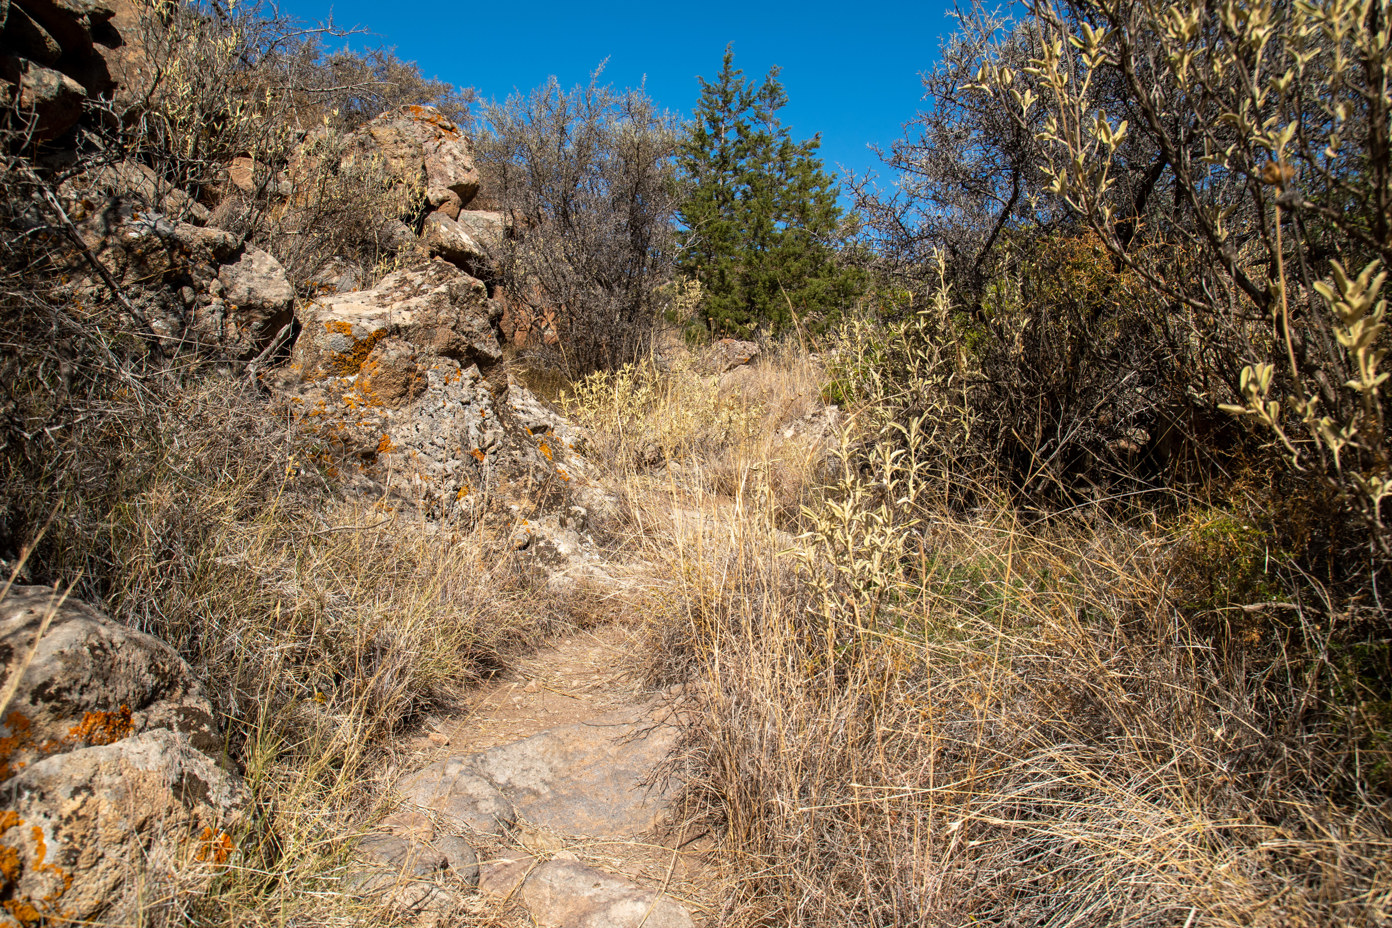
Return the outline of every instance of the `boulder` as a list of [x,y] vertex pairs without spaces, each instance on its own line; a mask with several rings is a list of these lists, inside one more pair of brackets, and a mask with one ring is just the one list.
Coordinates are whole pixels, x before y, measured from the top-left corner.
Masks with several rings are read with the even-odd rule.
[[3,34],[0,38],[6,50],[45,67],[52,67],[58,62],[63,52],[57,41],[22,9],[17,6],[12,9],[4,22]]
[[459,226],[487,253],[495,252],[501,247],[507,228],[504,213],[496,211],[466,210],[460,212],[456,219]]
[[410,186],[420,186],[432,210],[457,211],[468,204],[478,192],[479,178],[470,144],[456,125],[433,106],[407,105],[382,114],[357,131],[358,143],[367,151],[381,157],[397,177]]
[[10,918],[22,925],[46,921],[127,923],[138,911],[141,900],[175,877],[185,887],[207,878],[226,860],[248,798],[238,778],[218,765],[222,745],[206,695],[185,662],[170,647],[150,636],[121,626],[90,607],[44,588],[15,586],[0,600],[0,658],[15,686],[0,723],[0,897]]
[[222,299],[227,305],[226,319],[227,327],[221,340],[222,345],[235,348],[244,356],[252,356],[267,344],[281,329],[292,321],[294,291],[282,266],[270,254],[247,244],[235,258],[219,268],[217,278],[222,288]]
[[159,728],[109,744],[78,749],[41,760],[0,785],[0,897],[13,920],[24,926],[43,922],[132,924],[144,899],[158,898],[161,886],[177,879],[183,889],[209,879],[234,849],[233,840],[248,800],[240,781],[195,748],[184,734]]
[[492,784],[472,770],[461,759],[451,759],[431,765],[401,781],[397,788],[406,799],[484,835],[502,835],[516,822],[516,812],[506,797]]
[[489,369],[502,358],[495,327],[498,312],[482,283],[442,260],[434,260],[425,267],[394,272],[370,290],[325,296],[307,303],[298,310],[302,331],[295,345],[293,361],[304,379],[356,375],[377,344],[385,338],[396,337],[430,354]]
[[86,93],[79,83],[65,74],[22,59],[19,64],[17,107],[21,118],[30,121],[33,138],[38,141],[51,140],[61,136],[74,126],[81,116]]
[[702,358],[700,364],[701,370],[708,374],[724,374],[738,367],[749,363],[761,353],[758,345],[752,342],[728,338],[723,338],[711,345]]
[[695,928],[691,916],[681,905],[654,890],[644,888],[621,878],[571,860],[556,858],[533,869],[523,884],[522,895],[527,908],[537,923],[546,928]]
[[7,779],[48,756],[88,746],[106,745],[152,729],[170,729],[187,738],[194,748],[220,754],[221,744],[208,701],[188,665],[167,645],[153,637],[115,623],[88,606],[70,599],[59,604],[51,588],[14,586],[0,603],[0,662],[11,669],[29,652],[47,614],[54,613],[0,721],[0,780]]
[[421,237],[429,249],[431,255],[439,257],[474,275],[482,273],[488,262],[487,252],[465,229],[463,225],[442,213],[437,212],[429,215],[425,219]]

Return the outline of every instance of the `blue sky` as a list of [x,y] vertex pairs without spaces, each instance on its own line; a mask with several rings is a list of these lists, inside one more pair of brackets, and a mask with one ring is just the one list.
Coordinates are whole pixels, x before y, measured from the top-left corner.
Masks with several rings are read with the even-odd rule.
[[426,75],[477,89],[484,98],[501,98],[516,90],[526,92],[555,74],[565,87],[580,83],[606,57],[605,81],[621,88],[645,82],[648,94],[662,107],[688,117],[698,97],[697,75],[714,78],[726,43],[734,42],[735,62],[749,76],[761,77],[771,65],[782,65],[781,79],[791,100],[781,115],[799,139],[821,132],[823,158],[830,170],[841,164],[860,172],[877,165],[867,143],[890,144],[921,105],[920,72],[933,66],[942,36],[951,31],[950,2],[828,3],[775,4],[714,0],[703,5],[654,2],[589,3],[545,1],[456,4],[429,0],[281,0],[281,12],[314,23],[332,15],[336,26],[364,26],[374,34],[370,39],[355,38],[353,43],[395,46],[400,57],[417,62]]

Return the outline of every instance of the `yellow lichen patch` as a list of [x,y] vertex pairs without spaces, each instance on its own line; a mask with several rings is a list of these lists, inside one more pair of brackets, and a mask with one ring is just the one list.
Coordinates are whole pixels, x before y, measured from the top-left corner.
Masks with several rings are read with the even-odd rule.
[[112,712],[91,711],[84,713],[83,721],[69,729],[69,735],[72,740],[85,745],[98,746],[109,745],[130,736],[134,731],[131,708],[127,705],[122,705],[119,710]]
[[541,452],[549,462],[553,461],[553,454],[548,444],[544,441],[539,441],[538,446]]
[[465,485],[460,488],[457,492],[456,497],[457,500],[462,500],[471,494],[472,490],[471,486]]

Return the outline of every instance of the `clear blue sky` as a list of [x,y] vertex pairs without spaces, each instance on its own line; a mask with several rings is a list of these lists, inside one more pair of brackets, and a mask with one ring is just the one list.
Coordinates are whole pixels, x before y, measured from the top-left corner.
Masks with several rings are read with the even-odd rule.
[[933,66],[942,36],[951,31],[950,2],[796,3],[709,2],[702,4],[651,2],[590,3],[545,1],[455,4],[431,0],[282,0],[281,12],[315,23],[332,15],[336,26],[363,26],[375,34],[367,41],[357,36],[352,43],[394,46],[401,58],[417,62],[426,76],[477,89],[484,98],[502,98],[516,90],[526,92],[554,75],[567,87],[585,81],[594,67],[607,58],[606,81],[620,88],[646,82],[647,93],[663,108],[688,117],[698,98],[697,75],[714,78],[726,43],[734,42],[735,62],[748,76],[761,77],[771,65],[782,65],[781,78],[791,100],[781,115],[799,139],[821,132],[823,157],[830,170],[841,164],[860,173],[877,164],[866,144],[889,145],[921,105],[920,72]]

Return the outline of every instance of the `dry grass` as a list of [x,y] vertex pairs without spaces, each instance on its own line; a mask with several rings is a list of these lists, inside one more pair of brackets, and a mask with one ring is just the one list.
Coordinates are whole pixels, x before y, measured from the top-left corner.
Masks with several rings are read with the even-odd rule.
[[[255,803],[228,867],[209,894],[197,874],[143,876],[157,897],[147,900],[147,922],[250,925],[392,923],[380,905],[342,890],[352,844],[381,801],[380,783],[394,740],[428,710],[464,699],[470,686],[573,620],[572,603],[562,594],[545,590],[484,527],[460,534],[429,523],[398,501],[342,493],[324,474],[322,450],[277,425],[273,411],[242,381],[205,376],[189,387],[155,377],[138,399],[112,399],[54,484],[34,488],[32,507],[46,506],[59,494],[59,513],[31,564],[38,582],[81,577],[83,598],[106,606],[113,616],[172,643],[203,681],[224,729],[228,759],[244,774]],[[9,490],[18,498],[20,472],[11,470]],[[476,924],[489,913],[465,913]]]
[[[989,485],[951,493],[909,476],[931,448],[913,448],[894,461],[852,436],[842,446],[838,486],[816,492],[811,468],[780,484],[776,430],[722,431],[718,417],[695,416],[704,432],[673,457],[699,480],[653,479],[628,496],[642,535],[633,542],[657,577],[641,594],[654,648],[646,669],[655,683],[685,680],[694,713],[678,763],[688,775],[688,799],[716,833],[738,890],[724,913],[725,924],[876,925],[1384,925],[1392,918],[1392,812],[1370,771],[1389,764],[1385,737],[1357,745],[1330,685],[1329,638],[1354,618],[1300,598],[1300,607],[1215,605],[1204,617],[1192,614],[1193,514],[1130,526],[1092,510],[1025,525],[1005,497]],[[588,409],[597,444],[629,455],[642,434],[615,402]],[[811,500],[794,539],[781,499]],[[654,409],[701,408],[676,387]],[[736,421],[781,395],[775,387],[737,409]],[[968,513],[944,498],[997,500]],[[1244,634],[1213,634],[1218,625],[1230,628],[1239,615]],[[763,371],[752,382],[777,385],[781,379]],[[675,414],[647,425],[671,429]],[[738,471],[738,482],[709,478]]]

